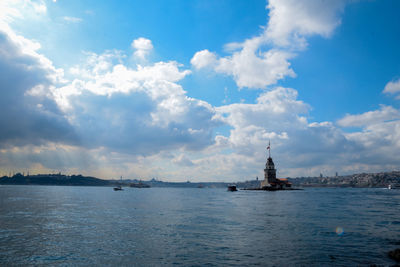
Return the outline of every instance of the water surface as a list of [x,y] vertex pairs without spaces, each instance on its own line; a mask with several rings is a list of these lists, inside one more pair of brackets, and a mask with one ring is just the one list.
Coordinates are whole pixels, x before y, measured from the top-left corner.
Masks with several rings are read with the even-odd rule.
[[270,266],[279,265],[338,266],[379,264],[384,265],[396,264],[386,256],[388,251],[400,247],[400,190],[370,189],[308,189],[301,191],[281,191],[277,192],[251,191],[228,192],[223,189],[211,189],[153,188],[145,189],[127,188],[123,191],[115,192],[109,187],[16,186],[15,186],[0,186],[0,265],[137,265],[234,266],[253,265]]

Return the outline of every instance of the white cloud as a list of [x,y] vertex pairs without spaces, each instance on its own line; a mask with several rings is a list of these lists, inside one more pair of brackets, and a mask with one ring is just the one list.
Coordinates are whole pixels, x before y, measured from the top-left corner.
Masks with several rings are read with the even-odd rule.
[[121,64],[126,56],[124,55],[122,51],[116,50],[108,50],[101,54],[97,54],[92,52],[82,52],[86,56],[86,60],[78,65],[71,67],[69,71],[73,76],[79,77],[85,79],[91,79],[95,76],[103,75],[110,71],[111,67],[118,64]]
[[[132,83],[132,79],[137,79],[139,85],[133,85],[135,89],[110,91],[110,94],[98,94],[102,90],[87,89],[87,81],[82,83],[79,96],[67,96],[68,101],[73,105],[72,111],[66,114],[72,118],[71,123],[81,137],[82,145],[93,151],[102,148],[117,157],[120,162],[114,166],[114,170],[129,172],[133,175],[156,176],[166,179],[185,181],[189,176],[196,180],[241,180],[262,177],[262,169],[265,162],[265,147],[269,139],[272,141],[272,152],[281,176],[317,175],[321,172],[328,174],[363,171],[379,171],[383,166],[390,167],[397,162],[387,156],[393,156],[393,148],[399,149],[399,138],[396,134],[400,124],[389,120],[399,112],[392,108],[383,106],[381,111],[363,114],[352,121],[364,121],[359,125],[365,127],[362,131],[346,134],[329,122],[309,123],[307,117],[310,107],[305,103],[297,99],[298,93],[294,89],[278,87],[268,92],[262,93],[254,104],[236,103],[215,108],[205,102],[187,97],[181,86],[174,82],[184,77],[174,64],[160,62],[148,67],[147,72],[151,73],[159,67],[173,67],[173,74],[155,76],[141,74],[142,68],[132,70],[121,64],[109,67],[109,71],[91,78],[93,84],[103,84],[99,81],[106,76],[120,77],[122,84],[110,83],[110,88],[117,87]],[[212,129],[222,123],[232,127],[228,136],[218,135],[212,141]],[[181,151],[178,156],[165,158],[162,151],[177,151]],[[341,125],[353,125],[348,114]],[[371,150],[373,144],[381,144],[379,149]],[[146,156],[136,162],[132,163],[133,158],[139,159],[142,155]],[[373,161],[374,154],[380,156],[378,160]],[[122,75],[116,66],[123,67]],[[101,164],[107,166],[112,163],[106,161]],[[108,173],[111,167],[107,167],[103,172]],[[120,169],[129,165],[128,170]],[[187,153],[195,148],[195,153]],[[122,100],[130,105],[121,104]],[[122,156],[126,154],[133,155],[129,157]]]
[[34,2],[36,1],[28,1],[33,7],[36,12],[40,14],[44,14],[47,13],[47,8],[46,4],[42,1]]
[[[400,147],[400,128],[399,111],[390,107],[382,106],[381,110],[358,115],[347,115],[342,121],[341,126],[353,126],[356,122],[362,129],[356,132],[346,133],[330,122],[308,122],[307,115],[309,108],[307,104],[297,99],[297,90],[278,87],[269,92],[261,94],[256,103],[252,104],[232,104],[216,108],[217,114],[223,122],[232,127],[227,137],[218,135],[214,145],[207,149],[209,154],[207,158],[225,166],[223,171],[225,176],[233,178],[246,174],[248,179],[257,176],[262,177],[262,169],[266,156],[266,145],[271,139],[272,147],[272,155],[278,168],[278,175],[282,177],[288,176],[317,175],[321,172],[325,175],[332,175],[337,171],[341,174],[368,171],[373,172],[392,168],[400,163],[395,155]],[[203,164],[210,164],[205,157],[195,163],[198,168]],[[241,165],[238,161],[246,162],[247,167]]]
[[[78,86],[97,95],[105,95],[110,96],[116,93],[121,93],[128,94],[132,92],[146,91],[153,99],[166,96],[175,95],[178,91],[180,95],[185,93],[181,88],[177,89],[175,82],[178,82],[191,73],[191,70],[180,70],[181,64],[174,61],[166,62],[158,62],[148,66],[137,65],[135,70],[124,65],[122,61],[124,55],[119,51],[108,51],[103,54],[99,55],[92,53],[86,53],[88,56],[87,63],[70,69],[71,74],[74,74],[83,86]],[[68,86],[57,90],[60,95]],[[148,89],[158,85],[160,87],[156,90]]]
[[343,10],[346,1],[340,0],[331,1],[317,0],[300,1],[292,0],[269,0],[267,7],[269,10],[269,19],[265,35],[270,40],[276,45],[281,46],[286,46],[295,45],[302,49],[306,43],[305,37],[313,35],[320,35],[325,37],[329,37],[333,31],[341,22],[339,15]]
[[[253,125],[257,125],[269,130],[274,130],[279,129],[283,130],[291,127],[296,120],[301,126],[307,123],[299,114],[308,114],[309,106],[296,98],[298,94],[296,90],[289,88],[278,87],[270,91],[262,93],[257,99],[256,104],[249,104],[239,103],[222,106],[217,108],[218,115],[220,115],[222,120],[237,129],[242,129]],[[285,121],[290,121],[290,124],[285,124]]]
[[[213,107],[206,102],[188,97],[183,89],[177,82],[190,74],[190,70],[181,70],[181,65],[175,61],[165,62],[158,62],[148,66],[138,65],[134,68],[127,67],[122,61],[123,55],[118,51],[109,51],[102,55],[88,53],[88,63],[71,70],[77,75],[74,81],[62,87],[52,89],[53,94],[56,101],[80,136],[83,143],[90,147],[104,146],[112,151],[124,151],[125,153],[150,155],[168,149],[184,147],[188,149],[198,149],[212,143],[212,130],[219,122],[213,118],[215,112]],[[90,130],[86,129],[90,120]]]
[[21,13],[20,12],[15,6],[11,5],[14,2],[10,1],[0,1],[0,11],[1,9],[0,16],[0,27],[5,27],[3,26],[8,24],[13,18],[17,17],[21,17]]
[[[350,139],[360,143],[367,148],[371,150],[370,154],[376,153],[377,156],[377,151],[386,151],[381,154],[389,154],[383,157],[386,159],[389,155],[395,155],[400,147],[400,120],[395,120],[397,121],[379,122],[372,125],[366,125],[362,131],[347,134],[347,137]],[[381,161],[381,159],[378,160]]]
[[64,16],[63,19],[64,20],[70,23],[78,23],[82,22],[82,18],[68,16]]
[[185,154],[180,154],[180,155],[172,160],[172,162],[180,166],[185,167],[190,167],[194,166],[193,162],[187,157],[186,158]]
[[400,120],[400,111],[390,106],[381,105],[380,110],[369,111],[362,114],[354,115],[347,114],[346,116],[338,121],[338,124],[343,127],[359,127],[368,126],[381,123],[388,121],[395,120]]
[[356,158],[357,165],[358,164],[370,165],[369,168],[374,168],[380,170],[398,168],[400,163],[398,159],[398,152],[400,148],[400,120],[392,121],[381,122],[365,126],[361,131],[346,134],[346,138],[358,144],[362,148],[351,156]]
[[240,88],[244,87],[255,88],[264,88],[270,85],[275,84],[280,80],[287,76],[291,77],[295,77],[295,73],[290,67],[288,60],[292,55],[286,52],[278,50],[270,50],[256,55],[256,51],[253,50],[246,45],[245,45],[242,51],[234,53],[231,57],[221,58],[218,65],[214,68],[217,72],[224,73],[232,76]]
[[309,106],[301,101],[297,100],[297,91],[293,89],[278,87],[273,90],[260,95],[255,104],[243,104],[237,103],[216,108],[219,119],[232,127],[228,139],[224,141],[226,147],[233,148],[236,153],[253,157],[262,157],[266,145],[270,139],[277,144],[283,142],[287,142],[288,138],[294,138],[288,134],[294,131],[306,129],[308,126],[307,119],[303,116],[309,111]]
[[13,19],[28,18],[26,17],[33,18],[40,18],[47,14],[47,6],[43,0],[34,1],[30,0],[2,0],[0,3],[0,28],[7,27],[9,23],[15,20]]
[[207,50],[203,50],[196,53],[191,60],[191,64],[197,69],[208,67],[219,73],[226,74],[232,76],[236,83],[240,88],[244,87],[253,88],[265,88],[276,83],[286,77],[295,77],[295,72],[291,69],[289,60],[296,55],[292,51],[297,51],[305,48],[307,43],[305,38],[312,35],[320,35],[326,37],[330,36],[335,28],[341,23],[338,14],[343,10],[345,2],[341,0],[335,1],[326,1],[320,0],[300,1],[286,0],[276,1],[272,0],[267,6],[270,11],[269,15],[270,17],[267,26],[260,35],[246,40],[242,43],[236,42],[225,45],[225,50],[232,54],[225,57],[219,57],[214,53]]
[[[194,164],[184,153],[172,160],[165,161],[163,169],[157,166],[163,159],[160,155],[165,151],[198,151],[214,142],[212,132],[215,127],[222,124],[215,118],[215,109],[206,102],[188,97],[183,89],[177,82],[190,74],[189,70],[181,69],[181,65],[175,61],[155,63],[144,67],[139,65],[134,68],[127,67],[123,62],[125,56],[119,51],[107,51],[103,54],[86,53],[87,62],[70,70],[75,79],[60,86],[52,79],[48,79],[46,83],[34,83],[29,86],[21,88],[21,92],[25,97],[54,98],[57,105],[51,99],[47,99],[61,116],[47,119],[42,126],[36,120],[34,125],[40,127],[40,136],[43,140],[39,147],[31,136],[36,136],[35,132],[21,124],[22,133],[27,134],[23,138],[26,143],[10,141],[6,131],[0,131],[0,145],[12,148],[4,150],[1,165],[21,167],[21,162],[39,172],[54,169],[81,172],[105,178],[116,172],[122,173],[133,172],[140,175],[163,174],[173,165],[186,166]],[[82,167],[79,161],[68,159],[77,153],[82,153],[88,156],[86,167]],[[73,132],[79,140],[79,145],[71,137],[71,131],[65,126],[60,134],[58,130],[63,118],[67,127],[73,127]],[[33,106],[41,112],[49,113],[47,103],[35,102]],[[52,138],[46,131],[51,128],[57,138]],[[15,130],[8,135],[14,138],[19,138]],[[3,105],[3,114],[12,115]],[[160,160],[156,163],[148,160],[152,158]],[[54,71],[54,67],[47,70],[51,75]],[[21,108],[21,113],[27,112],[33,113]],[[9,101],[15,107],[15,101]],[[54,143],[57,149],[51,149]],[[75,142],[76,146],[67,145]],[[11,99],[2,98],[5,102]],[[2,120],[5,125],[10,124]],[[13,123],[14,127],[20,124]],[[99,157],[100,150],[103,156]],[[12,53],[6,48],[8,54]]]
[[[121,51],[112,50],[99,54],[86,51],[87,61],[70,69],[73,80],[65,81],[62,70],[55,68],[50,60],[39,53],[40,44],[16,34],[6,22],[24,14],[19,9],[10,8],[6,15],[0,15],[0,86],[9,89],[0,91],[0,125],[13,125],[0,129],[0,166],[33,167],[38,171],[62,170],[107,178],[115,177],[115,173],[134,178],[147,178],[157,177],[172,180],[241,180],[262,177],[268,140],[272,141],[272,153],[280,176],[291,176],[343,173],[389,169],[400,164],[397,154],[400,147],[400,111],[388,105],[359,115],[349,114],[334,124],[330,122],[310,122],[309,112],[310,106],[298,99],[298,93],[295,89],[276,87],[260,94],[254,103],[237,103],[215,107],[204,101],[189,97],[179,83],[192,72],[175,61],[148,63],[132,67],[125,63],[126,55]],[[283,1],[269,1],[270,19],[266,29],[260,35],[241,42],[224,45],[228,56],[220,56],[206,49],[196,53],[191,60],[194,69],[211,68],[216,72],[232,76],[239,87],[266,88],[285,78],[295,76],[289,62],[296,52],[305,47],[307,37],[313,35],[330,36],[340,21],[337,16],[343,8],[343,1],[328,3],[320,1],[297,2]],[[136,57],[144,60],[154,47],[149,39],[139,38],[132,42]],[[399,93],[396,80],[385,86],[384,93]],[[358,131],[347,133],[337,127],[361,127]],[[45,11],[39,6],[31,12],[38,13]],[[224,134],[215,132],[222,125]]]
[[5,125],[0,132],[0,147],[6,147],[15,145],[36,144],[41,144],[49,141],[56,142],[61,141],[67,143],[75,143],[76,139],[73,130],[66,119],[64,118],[56,104],[52,98],[50,89],[56,84],[64,81],[63,76],[63,70],[55,68],[50,60],[38,52],[41,45],[15,33],[6,23],[0,26],[0,74],[0,88],[0,124]]
[[[124,177],[143,178],[148,179],[154,177],[171,180],[213,181],[230,181],[261,178],[266,156],[266,144],[271,140],[272,152],[280,177],[323,174],[332,176],[337,170],[340,174],[367,171],[377,171],[395,166],[399,163],[396,154],[400,146],[400,121],[386,121],[377,113],[377,122],[366,126],[360,131],[346,134],[329,122],[309,123],[306,116],[309,109],[308,105],[297,99],[297,90],[279,87],[260,95],[255,104],[233,104],[219,107],[213,112],[213,107],[190,98],[174,98],[178,107],[177,114],[168,106],[162,107],[163,98],[152,99],[148,93],[132,92],[124,96],[116,92],[110,96],[95,95],[83,88],[80,96],[68,98],[75,110],[66,114],[77,117],[71,121],[81,138],[80,147],[63,146],[56,150],[42,146],[36,149],[41,153],[31,152],[23,157],[21,149],[3,150],[3,160],[22,157],[20,161],[42,163],[42,169],[56,169],[64,160],[69,164],[67,170],[79,170],[79,163],[67,160],[76,153],[85,153],[86,173],[110,179],[114,173],[122,173]],[[211,129],[219,120],[232,127],[228,136],[217,135],[212,143]],[[160,121],[155,124],[148,124],[152,119],[150,115],[161,107],[163,113],[172,113],[165,118],[170,121],[164,126]],[[179,94],[179,87],[171,90]],[[172,151],[176,156],[168,155]]]
[[140,38],[133,40],[133,41],[131,45],[133,49],[135,49],[134,55],[139,58],[141,59],[145,59],[146,56],[152,51],[153,47],[151,40],[141,37]]
[[390,94],[399,94],[396,97],[396,99],[400,99],[400,79],[399,79],[388,82],[385,86],[383,93]]
[[259,51],[259,43],[260,39],[255,38],[246,41],[243,45],[242,50],[235,52],[230,56],[217,59],[217,56],[207,50],[200,51],[195,54],[191,60],[191,64],[197,69],[208,67],[213,68],[216,72],[226,74],[232,76],[236,83],[239,87],[260,88],[264,88],[277,82],[287,76],[294,77],[295,75],[294,71],[290,68],[290,64],[287,60],[294,55],[285,51],[272,49],[268,51],[264,52]]
[[212,53],[207,50],[201,50],[203,51],[196,52],[190,62],[196,69],[200,69],[206,67],[212,66],[216,64],[217,62],[217,58],[215,54],[216,53]]
[[400,148],[400,110],[394,108],[390,106],[381,105],[379,110],[370,111],[356,115],[346,115],[345,117],[338,121],[338,124],[344,127],[361,127],[362,130],[345,134],[346,138],[359,146],[357,153],[350,155],[353,162],[356,161],[357,165],[361,165],[366,169],[384,170],[386,168],[392,169],[399,164],[397,154]]

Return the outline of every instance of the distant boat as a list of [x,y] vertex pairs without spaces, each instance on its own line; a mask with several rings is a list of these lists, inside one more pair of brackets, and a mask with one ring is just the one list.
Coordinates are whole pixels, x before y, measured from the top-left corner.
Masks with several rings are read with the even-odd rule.
[[229,187],[228,185],[227,191],[233,192],[237,191],[236,185],[230,185]]
[[389,184],[388,187],[388,189],[400,189],[400,184],[396,184],[392,185],[394,184]]
[[122,191],[123,189],[121,186],[121,185],[118,186],[113,188],[114,191]]
[[113,188],[114,191],[122,191],[123,190],[121,185],[122,183],[122,175],[120,178],[121,184],[116,187]]

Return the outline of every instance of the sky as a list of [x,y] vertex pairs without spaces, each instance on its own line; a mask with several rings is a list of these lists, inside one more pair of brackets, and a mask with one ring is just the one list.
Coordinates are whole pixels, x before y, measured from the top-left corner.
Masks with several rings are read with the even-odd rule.
[[115,179],[121,176],[128,179],[157,179],[165,181],[245,181],[263,177],[269,141],[278,177],[327,176],[369,172],[400,170],[400,38],[400,2],[385,0],[368,1],[280,0],[222,1],[194,0],[149,1],[1,0],[0,9],[0,176],[16,172],[82,174],[107,179]]

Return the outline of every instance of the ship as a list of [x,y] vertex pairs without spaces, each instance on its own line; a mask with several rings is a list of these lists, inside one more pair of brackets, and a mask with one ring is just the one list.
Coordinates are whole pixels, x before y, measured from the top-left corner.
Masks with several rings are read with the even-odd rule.
[[236,185],[229,185],[227,189],[227,191],[233,192],[237,191]]

